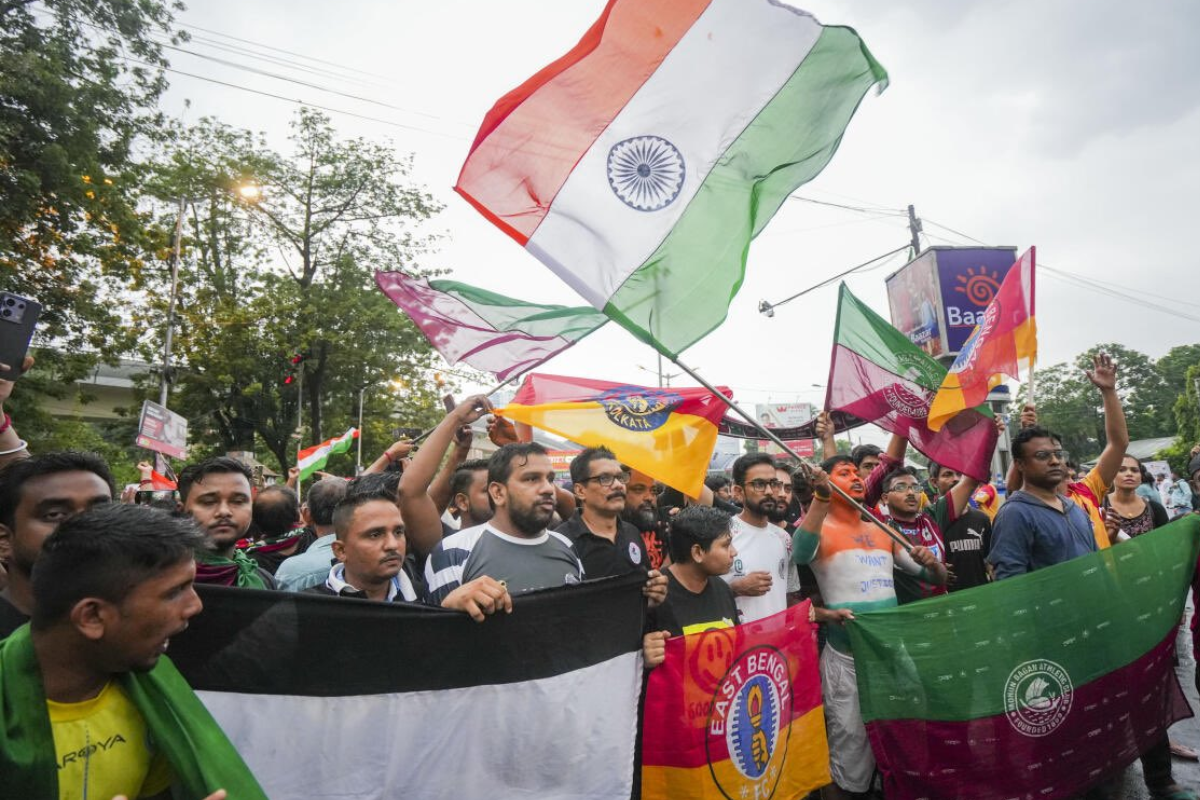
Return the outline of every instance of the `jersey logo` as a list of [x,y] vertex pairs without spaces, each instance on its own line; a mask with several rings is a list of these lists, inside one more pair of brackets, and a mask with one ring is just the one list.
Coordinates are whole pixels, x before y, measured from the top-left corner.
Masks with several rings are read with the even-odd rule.
[[682,400],[680,396],[671,392],[632,386],[623,386],[606,391],[597,398],[609,420],[620,427],[633,431],[645,432],[655,430],[662,426]]

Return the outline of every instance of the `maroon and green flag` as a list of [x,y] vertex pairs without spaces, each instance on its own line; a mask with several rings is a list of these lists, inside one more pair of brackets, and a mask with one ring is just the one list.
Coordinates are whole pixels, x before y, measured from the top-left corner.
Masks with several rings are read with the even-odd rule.
[[834,347],[825,408],[831,412],[841,412],[905,437],[914,448],[935,462],[981,481],[990,480],[990,463],[998,435],[991,411],[984,405],[959,413],[936,432],[928,428],[928,411],[948,371],[852,294],[843,282],[840,288]]
[[855,660],[862,713],[889,800],[947,800],[967,797],[983,800],[1033,797],[1046,800],[1073,796],[1119,772],[1161,738],[1172,723],[1192,715],[1173,669],[1175,636],[1200,548],[1200,517],[1190,515],[1167,526],[1108,549],[998,583],[895,608],[862,614],[848,627]]

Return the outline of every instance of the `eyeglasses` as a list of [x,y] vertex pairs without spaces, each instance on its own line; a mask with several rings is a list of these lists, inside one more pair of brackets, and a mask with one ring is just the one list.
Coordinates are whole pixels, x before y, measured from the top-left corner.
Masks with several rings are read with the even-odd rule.
[[606,488],[611,487],[614,482],[620,481],[624,486],[630,478],[629,473],[623,473],[615,474],[610,473],[587,477],[581,483],[587,483],[593,481],[597,482],[600,486]]
[[758,492],[763,492],[767,490],[777,490],[783,485],[781,480],[775,479],[771,480],[761,479],[754,479],[745,483],[744,486],[753,489]]
[[1048,462],[1052,457],[1058,460],[1065,461],[1069,458],[1069,452],[1063,449],[1058,449],[1054,450],[1041,450],[1033,452],[1029,457],[1040,462]]
[[662,495],[666,488],[660,484],[655,484],[648,486],[640,484],[627,485],[627,491],[631,493],[637,494],[649,492],[657,496]]
[[785,492],[793,492],[793,485],[789,483],[785,483],[781,481],[778,486]]
[[908,483],[903,484],[893,484],[889,490],[891,492],[897,493],[918,494],[920,491],[920,487],[918,484]]

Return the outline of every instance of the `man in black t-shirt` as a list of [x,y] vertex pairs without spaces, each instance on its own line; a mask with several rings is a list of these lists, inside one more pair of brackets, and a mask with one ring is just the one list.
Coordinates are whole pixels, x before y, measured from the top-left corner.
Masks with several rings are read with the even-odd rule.
[[[988,583],[990,579],[986,567],[985,558],[991,547],[992,528],[990,519],[985,513],[968,505],[960,516],[942,530],[943,541],[946,549],[946,562],[953,575],[948,587],[950,592],[959,591]],[[946,495],[957,484],[961,477],[960,473],[948,467],[931,464],[930,479],[940,495]]]
[[656,633],[648,634],[645,652],[648,668],[661,663],[665,641],[668,637],[735,626],[739,621],[739,613],[733,593],[726,582],[717,578],[730,570],[737,553],[733,546],[728,514],[708,506],[691,506],[680,511],[672,521],[670,543],[672,563],[666,570],[669,584],[666,600],[651,612],[651,627]]

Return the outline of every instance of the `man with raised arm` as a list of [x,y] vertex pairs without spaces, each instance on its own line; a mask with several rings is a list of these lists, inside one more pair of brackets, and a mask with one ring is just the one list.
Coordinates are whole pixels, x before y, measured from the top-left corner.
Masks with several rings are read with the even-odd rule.
[[861,504],[866,488],[850,456],[837,456],[825,460],[819,469],[813,469],[810,479],[815,497],[793,538],[793,560],[798,564],[810,564],[817,579],[827,614],[840,618],[827,626],[827,645],[821,654],[821,672],[833,783],[823,790],[825,797],[837,800],[868,790],[876,766],[859,709],[857,685],[849,638],[839,622],[853,618],[854,612],[897,606],[893,572],[893,564],[908,574],[933,584],[946,584],[946,567],[928,548],[917,546],[907,550],[862,516],[859,510],[832,491],[831,484]]

